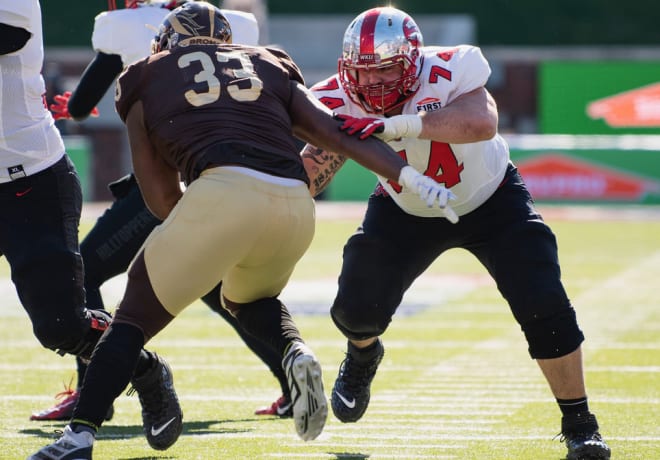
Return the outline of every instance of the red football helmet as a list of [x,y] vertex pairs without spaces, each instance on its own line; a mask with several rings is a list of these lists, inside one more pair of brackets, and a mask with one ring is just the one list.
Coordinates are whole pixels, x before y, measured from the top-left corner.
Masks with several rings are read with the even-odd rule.
[[232,32],[228,21],[219,9],[210,3],[193,1],[185,3],[171,12],[164,18],[152,43],[152,54],[179,46],[185,46],[193,44],[216,44],[232,42]]
[[[125,0],[125,4],[124,8],[137,8],[139,4],[144,3],[157,3],[164,8],[172,10],[179,6],[188,1],[189,0],[160,0],[156,1],[148,0]],[[110,11],[116,9],[116,0],[108,0],[108,10]]]
[[[417,61],[420,55],[419,48],[423,46],[423,38],[420,30],[411,17],[402,11],[391,7],[380,7],[367,10],[359,15],[350,23],[344,35],[342,56],[339,60],[338,67],[340,79],[344,89],[351,99],[360,105],[369,113],[383,114],[405,103],[419,88]],[[366,70],[391,66],[395,64],[401,66],[401,76],[393,81],[375,84],[359,84],[357,69]]]

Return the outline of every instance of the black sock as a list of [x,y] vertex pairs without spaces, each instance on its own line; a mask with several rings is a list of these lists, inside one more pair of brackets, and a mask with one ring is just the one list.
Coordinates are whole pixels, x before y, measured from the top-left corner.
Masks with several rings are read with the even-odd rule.
[[368,362],[376,358],[382,351],[382,342],[379,337],[373,343],[363,348],[359,348],[355,346],[352,342],[348,341],[348,351],[354,359],[358,362]]
[[557,398],[556,400],[563,415],[587,415],[589,412],[587,397],[575,399],[561,399]]
[[133,376],[133,378],[142,376],[153,366],[153,362],[157,359],[153,355],[153,353],[143,349],[140,352]]
[[86,431],[90,433],[95,437],[99,428],[87,422],[75,420],[70,423],[71,430],[75,433],[80,433]]

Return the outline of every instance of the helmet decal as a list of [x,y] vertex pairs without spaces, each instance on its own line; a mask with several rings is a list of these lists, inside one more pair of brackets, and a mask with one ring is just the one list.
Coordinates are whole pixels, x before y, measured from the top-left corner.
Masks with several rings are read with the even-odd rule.
[[152,54],[179,46],[186,46],[194,44],[209,44],[232,43],[232,32],[228,21],[217,7],[205,2],[187,2],[175,9],[166,16],[160,26],[158,32],[152,43]]

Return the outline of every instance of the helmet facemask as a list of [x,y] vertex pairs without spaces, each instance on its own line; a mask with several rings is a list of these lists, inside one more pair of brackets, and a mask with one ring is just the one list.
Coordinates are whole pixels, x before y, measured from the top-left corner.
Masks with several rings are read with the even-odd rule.
[[[419,47],[423,46],[421,32],[412,19],[401,11],[390,7],[369,9],[357,17],[348,27],[344,36],[342,57],[339,61],[338,70],[341,82],[349,97],[369,113],[384,114],[400,106],[413,96],[419,87],[418,68]],[[366,71],[388,67],[397,65],[401,70],[400,77],[390,81],[376,84],[361,84],[358,77],[358,70]]]

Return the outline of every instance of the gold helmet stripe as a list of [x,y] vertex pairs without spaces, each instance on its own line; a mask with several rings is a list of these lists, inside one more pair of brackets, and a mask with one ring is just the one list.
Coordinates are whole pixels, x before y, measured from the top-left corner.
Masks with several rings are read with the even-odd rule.
[[214,31],[215,23],[214,18],[215,12],[213,9],[209,8],[208,7],[207,12],[209,17],[208,19],[210,26],[210,36],[213,37],[215,36],[215,29]]
[[194,33],[194,30],[189,30],[180,22],[176,16],[177,15],[173,15],[168,19],[170,19],[170,23],[175,32],[187,35],[190,35]]

